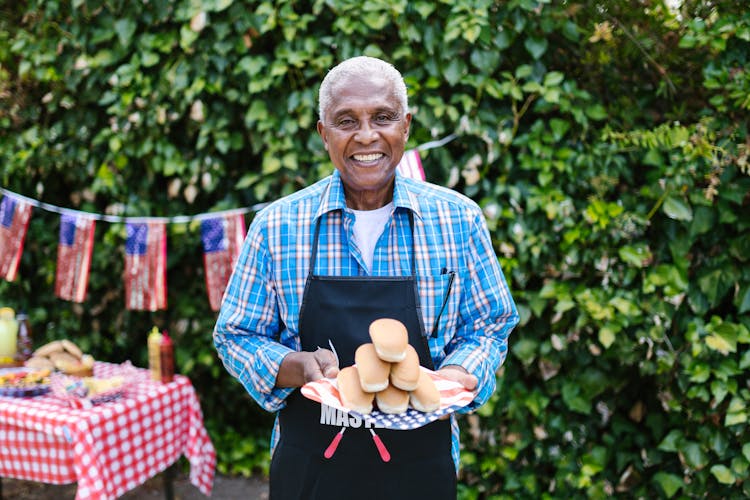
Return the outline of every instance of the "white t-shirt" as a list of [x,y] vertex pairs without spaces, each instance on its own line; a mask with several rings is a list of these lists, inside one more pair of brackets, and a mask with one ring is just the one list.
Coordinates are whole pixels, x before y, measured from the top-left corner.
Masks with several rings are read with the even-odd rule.
[[355,215],[354,232],[354,241],[359,248],[366,265],[367,271],[371,270],[374,257],[374,249],[377,242],[393,209],[393,202],[374,210],[365,211],[359,210],[353,210]]

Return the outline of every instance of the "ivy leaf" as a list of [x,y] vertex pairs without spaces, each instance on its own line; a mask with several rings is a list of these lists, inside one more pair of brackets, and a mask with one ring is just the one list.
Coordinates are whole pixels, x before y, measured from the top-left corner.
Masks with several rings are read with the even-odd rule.
[[519,340],[515,343],[512,349],[513,353],[527,366],[531,364],[536,357],[538,342],[527,338]]
[[729,273],[722,269],[715,269],[699,277],[698,284],[701,291],[712,305],[717,305],[731,288],[734,281]]
[[263,156],[262,169],[262,173],[267,175],[273,173],[277,172],[282,166],[281,161],[276,154],[267,154]]
[[659,450],[670,452],[677,452],[680,444],[684,436],[682,430],[674,429],[669,432],[664,438],[658,446]]
[[466,66],[462,59],[458,58],[453,58],[449,63],[443,70],[443,74],[448,82],[452,85],[454,85],[459,82],[462,76],[466,71]]
[[608,117],[606,109],[600,104],[594,104],[585,108],[585,114],[593,120],[601,121]]
[[604,327],[599,330],[598,338],[600,342],[605,348],[609,348],[615,341],[615,333],[610,327]]
[[423,19],[427,19],[434,11],[436,7],[433,2],[418,2],[413,6],[418,11],[420,15]]
[[728,406],[724,424],[727,426],[746,423],[748,419],[747,410],[747,406],[744,400],[739,397],[733,397]]
[[639,245],[627,245],[622,247],[618,250],[618,254],[621,259],[628,264],[639,269],[645,267],[652,258],[652,254],[646,245],[641,244]]
[[233,4],[233,0],[203,0],[202,7],[208,11],[218,12],[223,10]]
[[673,497],[684,485],[683,479],[676,475],[663,472],[659,472],[654,475],[654,479],[668,498]]
[[547,39],[543,38],[530,37],[525,39],[524,46],[534,59],[537,60],[546,52],[548,45]]
[[706,453],[702,448],[700,444],[695,442],[686,442],[680,450],[685,458],[686,465],[698,470],[703,469],[707,464],[709,459]]
[[738,308],[738,313],[742,314],[743,313],[750,311],[750,283],[742,288],[738,294],[736,303]]
[[552,118],[549,123],[551,129],[553,133],[553,137],[555,141],[560,141],[565,135],[570,128],[570,122],[557,118]]
[[664,200],[663,209],[667,216],[672,219],[688,221],[692,219],[693,215],[691,207],[682,199],[673,196],[669,196]]
[[136,29],[136,23],[130,18],[124,18],[116,21],[114,25],[114,29],[117,34],[119,40],[121,44],[125,47],[129,45],[133,35]]
[[581,388],[579,384],[571,381],[567,381],[563,385],[561,393],[562,395],[563,401],[569,409],[583,414],[588,414],[591,410],[591,402],[581,394]]
[[544,87],[558,86],[563,80],[565,75],[561,72],[557,71],[553,71],[546,74],[544,80]]
[[734,475],[731,470],[727,467],[723,465],[713,465],[710,470],[713,475],[720,483],[725,484],[735,484],[735,479]]
[[717,350],[726,355],[730,352],[736,352],[739,332],[737,326],[729,322],[724,322],[717,317],[714,317],[706,328],[710,335],[706,337],[706,344],[712,349]]
[[701,206],[696,209],[690,228],[690,236],[693,237],[707,233],[715,227],[715,211],[707,207],[703,207]]

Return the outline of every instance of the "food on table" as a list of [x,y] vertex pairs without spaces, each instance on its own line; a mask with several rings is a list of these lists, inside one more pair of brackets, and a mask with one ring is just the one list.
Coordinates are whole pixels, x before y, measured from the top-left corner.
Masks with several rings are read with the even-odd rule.
[[404,412],[408,409],[409,399],[409,393],[390,384],[386,389],[377,393],[375,397],[378,409],[384,413],[393,414],[399,414]]
[[89,376],[93,374],[94,358],[90,355],[84,354],[80,348],[70,340],[65,339],[50,342],[36,349],[32,355],[25,363],[26,367],[51,370],[55,369],[71,375],[84,376]]
[[337,376],[337,384],[341,400],[345,407],[358,413],[367,414],[371,413],[373,406],[374,393],[363,392],[360,382],[358,371],[356,366],[349,366],[340,370]]
[[420,369],[420,373],[417,386],[410,394],[410,404],[416,410],[429,413],[438,410],[440,406],[440,394],[432,378],[425,372]]
[[15,370],[0,374],[0,387],[29,387],[41,384],[47,384],[49,381],[50,370],[45,369],[39,370],[26,371],[23,369],[13,369]]
[[82,379],[83,385],[88,389],[87,396],[91,397],[117,389],[123,386],[125,382],[125,378],[122,376],[115,376],[113,377],[105,378],[85,377]]
[[402,361],[406,356],[406,350],[408,345],[408,334],[405,326],[400,321],[389,318],[381,318],[372,322],[369,327],[369,333],[379,357],[385,361],[394,362]]
[[55,368],[54,364],[50,358],[44,357],[32,357],[24,363],[24,366],[35,369],[43,369],[54,370]]
[[391,364],[379,358],[372,343],[367,343],[359,346],[355,352],[355,362],[359,375],[360,382],[362,389],[366,392],[377,392],[385,389],[389,383],[389,375],[391,371]]
[[418,355],[415,349],[409,344],[406,350],[406,356],[402,361],[391,364],[390,373],[390,383],[400,389],[407,391],[411,391],[416,388],[420,377],[420,367]]

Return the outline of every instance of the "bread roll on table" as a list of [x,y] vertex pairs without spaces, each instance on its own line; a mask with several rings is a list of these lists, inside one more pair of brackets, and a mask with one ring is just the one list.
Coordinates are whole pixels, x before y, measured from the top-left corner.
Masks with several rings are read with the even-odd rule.
[[349,366],[340,370],[337,376],[337,385],[340,397],[344,407],[362,414],[368,414],[372,412],[373,407],[374,393],[368,393],[362,390],[358,371],[356,366]]
[[382,360],[392,362],[402,361],[406,356],[406,349],[408,345],[408,333],[405,326],[400,321],[389,318],[381,318],[372,322],[369,327],[369,333],[378,355]]
[[401,361],[390,365],[390,380],[391,384],[403,390],[408,391],[414,390],[417,387],[420,375],[420,367],[418,355],[416,351],[411,345],[407,345],[405,358]]
[[361,386],[364,391],[374,393],[385,389],[388,385],[391,368],[391,364],[379,358],[372,342],[360,345],[355,352],[355,363],[357,367]]

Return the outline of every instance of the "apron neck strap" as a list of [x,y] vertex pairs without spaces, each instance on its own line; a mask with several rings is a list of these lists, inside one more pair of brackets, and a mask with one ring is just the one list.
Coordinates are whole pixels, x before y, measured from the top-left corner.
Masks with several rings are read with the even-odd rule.
[[[313,243],[309,266],[308,277],[313,276],[316,262],[320,225],[321,219],[327,214],[322,214],[316,221],[314,230]],[[411,275],[416,277],[416,247],[414,235],[414,216],[412,210],[407,210],[408,214],[410,230],[412,237],[412,250],[410,254],[410,261]]]

